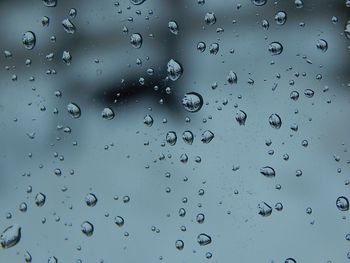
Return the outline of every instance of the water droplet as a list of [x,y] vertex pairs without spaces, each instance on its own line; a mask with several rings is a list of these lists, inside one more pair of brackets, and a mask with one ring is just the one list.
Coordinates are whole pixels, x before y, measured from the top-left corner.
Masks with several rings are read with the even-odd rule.
[[205,218],[204,214],[200,213],[198,215],[197,213],[196,220],[199,224],[202,224],[204,222]]
[[31,263],[32,261],[32,256],[31,255],[27,250],[24,254],[24,259],[26,263]]
[[73,103],[69,103],[67,106],[67,110],[68,112],[72,117],[73,118],[79,118],[81,115],[81,110],[77,104]]
[[343,196],[341,196],[337,198],[336,203],[337,208],[341,211],[348,211],[349,209],[349,202],[347,198]]
[[104,108],[101,114],[102,118],[106,120],[111,120],[115,117],[115,113],[114,112],[111,108],[107,107],[108,108]]
[[272,212],[272,208],[266,203],[264,202],[262,202],[258,204],[258,214],[259,214],[264,217],[270,216]]
[[211,45],[210,43],[209,49],[209,53],[213,55],[216,55],[218,53],[219,49],[219,44],[217,43],[212,43]]
[[266,30],[269,29],[269,22],[265,19],[263,20],[262,21],[262,25],[261,23],[262,27]]
[[346,23],[344,31],[346,38],[350,40],[350,20],[348,21],[346,22],[348,23]]
[[323,52],[326,52],[328,49],[328,45],[327,41],[323,39],[319,39],[316,44],[316,47]]
[[27,31],[27,32],[23,34],[22,41],[23,44],[26,49],[30,50],[34,48],[36,43],[36,38],[35,34],[31,31]]
[[70,65],[71,63],[72,57],[69,51],[63,51],[62,58],[63,62],[67,64],[65,65]]
[[74,24],[68,19],[64,19],[62,22],[63,27],[66,32],[70,34],[74,34],[76,30],[76,28]]
[[179,29],[178,25],[176,21],[169,21],[168,26],[168,28],[172,34],[177,35],[178,35],[179,31]]
[[209,12],[205,14],[205,18],[204,19],[206,24],[208,25],[212,25],[216,23],[216,17],[214,13],[213,12]]
[[52,256],[48,258],[48,263],[58,263],[58,259],[54,256]]
[[203,42],[198,42],[197,46],[197,50],[201,51],[199,52],[204,52],[206,49],[206,44]]
[[43,0],[43,4],[47,7],[55,7],[57,4],[57,0]]
[[143,40],[142,36],[138,33],[135,33],[130,36],[130,42],[132,46],[133,47],[137,49],[138,49],[142,46]]
[[197,241],[201,247],[202,246],[207,245],[211,243],[211,241],[212,241],[210,236],[204,233],[202,233],[197,236]]
[[90,237],[93,234],[94,228],[92,224],[90,222],[86,221],[81,224],[81,228],[82,234],[83,232],[86,236]]
[[0,237],[0,243],[2,247],[6,249],[14,246],[20,241],[21,235],[21,228],[20,226],[15,224],[6,228],[2,233]]
[[206,144],[210,142],[214,137],[214,135],[211,131],[207,130],[203,132],[202,135],[201,141]]
[[277,42],[273,42],[269,44],[268,49],[271,55],[277,55],[281,54],[283,50],[283,45],[282,47],[281,43]]
[[268,166],[266,166],[261,168],[260,169],[260,173],[265,176],[268,177],[275,177],[275,171],[272,167]]
[[116,218],[115,216],[115,224],[120,227],[122,227],[124,224],[124,220],[121,216],[117,216]]
[[146,126],[151,127],[153,124],[153,119],[151,115],[146,115],[144,118],[143,122]]
[[135,5],[139,5],[143,3],[144,2],[146,1],[144,0],[130,0],[131,3]]
[[86,195],[85,198],[86,205],[90,207],[94,207],[97,203],[98,199],[97,198],[93,193],[90,193]]
[[202,96],[198,93],[194,92],[188,92],[190,93],[186,93],[182,100],[182,104],[187,111],[192,112],[197,112],[202,108],[203,104],[203,100]]
[[182,140],[183,138],[184,142],[190,145],[193,143],[194,137],[192,132],[190,131],[184,131],[182,135]]
[[269,123],[272,128],[279,129],[281,127],[282,123],[280,116],[276,114],[271,114],[273,115],[270,115],[269,119]]
[[227,77],[227,82],[232,85],[232,84],[236,84],[238,79],[237,80],[237,76],[236,73],[231,70],[228,74]]
[[182,68],[181,64],[176,61],[172,59],[167,63],[167,70],[168,76],[172,81],[176,81],[177,80],[181,77],[183,72],[183,68]]
[[184,246],[184,242],[181,240],[177,240],[175,243],[175,247],[179,250],[183,250]]
[[45,203],[46,199],[46,196],[44,194],[40,193],[38,193],[35,198],[35,203],[38,207],[42,207]]
[[236,119],[236,120],[239,124],[240,125],[245,125],[246,119],[247,119],[247,115],[244,111],[240,110],[238,111],[237,111],[235,119]]
[[175,132],[173,131],[171,131],[167,133],[166,136],[166,141],[169,145],[174,146],[176,144],[177,140],[177,136]]
[[294,3],[296,8],[300,9],[301,8],[304,6],[303,0],[295,0]]
[[280,25],[284,25],[286,23],[287,19],[287,15],[284,11],[280,11],[275,14],[275,18],[276,24]]
[[266,4],[267,2],[267,0],[251,0],[254,5],[257,6],[262,6]]
[[77,10],[75,8],[71,8],[69,11],[69,16],[71,19],[75,18],[77,14]]
[[297,263],[295,259],[291,258],[287,258],[284,263]]
[[290,98],[295,101],[298,100],[299,97],[299,93],[296,91],[292,91],[290,94]]

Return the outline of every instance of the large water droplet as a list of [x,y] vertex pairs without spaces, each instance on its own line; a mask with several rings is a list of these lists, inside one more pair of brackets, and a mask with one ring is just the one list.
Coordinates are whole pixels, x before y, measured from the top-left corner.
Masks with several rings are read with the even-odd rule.
[[47,7],[55,7],[57,4],[57,0],[43,0],[43,4]]
[[82,234],[83,232],[86,236],[90,237],[93,234],[94,230],[94,228],[92,224],[90,222],[86,221],[81,224],[81,228]]
[[177,35],[178,35],[179,31],[179,29],[178,25],[176,21],[169,21],[168,26],[169,29],[172,34]]
[[198,244],[202,246],[207,245],[211,243],[211,237],[208,235],[204,233],[202,233],[197,236],[197,242],[200,243]]
[[262,216],[266,217],[270,215],[271,215],[272,211],[272,209],[267,203],[263,202],[262,202],[258,204],[258,214],[260,214]]
[[267,2],[267,0],[251,0],[254,5],[258,6],[262,6],[266,4]]
[[349,210],[349,202],[347,198],[343,196],[341,196],[337,198],[336,203],[337,208],[341,211],[345,211]]
[[108,108],[104,108],[101,114],[102,118],[106,120],[111,120],[115,117],[115,113],[114,112],[111,108],[107,107]]
[[74,24],[68,19],[64,19],[62,22],[63,27],[66,32],[70,34],[74,34],[76,30],[76,28]]
[[42,193],[38,193],[35,197],[35,203],[38,207],[42,207],[45,203],[46,199],[46,196]]
[[182,104],[187,111],[192,112],[196,112],[200,110],[202,108],[203,104],[203,100],[202,96],[198,93],[194,92],[188,92],[190,93],[186,93],[182,100]]
[[269,52],[273,55],[278,55],[282,53],[283,49],[283,47],[281,43],[277,42],[273,42],[269,44],[268,48]]
[[236,84],[238,80],[236,73],[231,70],[228,74],[227,77],[227,82],[232,85],[232,84]]
[[98,200],[96,196],[94,194],[90,193],[86,195],[85,198],[86,205],[90,207],[94,207],[96,204]]
[[115,224],[120,227],[122,227],[124,224],[124,220],[121,216],[117,216],[116,218],[115,216]]
[[192,132],[190,131],[184,131],[182,137],[184,141],[185,142],[190,145],[193,143],[194,137]]
[[177,80],[182,76],[183,70],[181,64],[176,61],[172,59],[167,63],[167,70],[168,76],[172,81],[176,81]]
[[139,5],[143,3],[144,2],[146,1],[144,0],[130,0],[131,3],[135,5]]
[[27,32],[23,34],[22,41],[23,44],[26,49],[30,50],[34,48],[36,43],[36,38],[35,34],[31,31],[27,31]]
[[348,21],[346,22],[348,23],[346,23],[344,31],[346,38],[350,40],[350,20]]
[[317,48],[323,52],[326,52],[328,49],[328,45],[327,41],[323,39],[319,39],[316,44]]
[[268,166],[267,166],[260,168],[260,173],[265,176],[268,177],[274,177],[275,175],[275,171],[272,167]]
[[272,128],[279,129],[281,127],[282,123],[280,116],[276,114],[271,114],[273,115],[270,115],[269,119],[269,123]]
[[287,15],[284,11],[280,11],[276,13],[275,16],[275,20],[278,25],[284,25],[286,23],[287,19]]
[[79,118],[81,115],[81,110],[77,104],[73,103],[69,103],[67,106],[67,110],[70,115],[74,118]]
[[146,115],[144,118],[143,122],[146,126],[151,127],[153,124],[153,119],[151,115]]
[[240,125],[245,125],[246,119],[247,119],[247,115],[244,111],[240,110],[238,111],[237,111],[235,119],[236,119],[236,120],[239,124]]
[[212,25],[216,23],[216,17],[214,13],[213,12],[209,12],[205,14],[205,18],[204,19],[206,24],[208,25]]
[[6,228],[2,233],[0,237],[0,243],[2,247],[2,248],[6,248],[6,249],[14,246],[20,241],[21,235],[21,228],[20,226],[15,224]]
[[178,240],[175,242],[175,246],[178,250],[182,250],[184,247],[184,242],[182,240]]
[[206,144],[210,142],[214,137],[214,135],[211,131],[207,130],[203,132],[202,135],[201,141]]
[[130,42],[132,46],[133,47],[138,49],[142,46],[143,40],[142,36],[138,33],[135,33],[130,36]]
[[48,263],[58,263],[58,259],[54,256],[52,256],[48,258]]
[[169,145],[174,146],[176,144],[177,140],[177,136],[175,132],[173,131],[171,131],[167,133],[166,136],[166,141]]

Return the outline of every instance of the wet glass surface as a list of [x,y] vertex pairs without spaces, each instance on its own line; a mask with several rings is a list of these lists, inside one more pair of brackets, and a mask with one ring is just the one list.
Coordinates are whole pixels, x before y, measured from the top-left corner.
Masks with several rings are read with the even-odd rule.
[[281,263],[322,262],[329,263],[350,262],[349,194],[350,180],[349,130],[350,92],[349,66],[350,50],[350,1],[302,0],[275,1],[267,0],[122,0],[116,1],[6,0],[0,2],[0,81],[0,248],[0,262],[97,262],[252,262]]

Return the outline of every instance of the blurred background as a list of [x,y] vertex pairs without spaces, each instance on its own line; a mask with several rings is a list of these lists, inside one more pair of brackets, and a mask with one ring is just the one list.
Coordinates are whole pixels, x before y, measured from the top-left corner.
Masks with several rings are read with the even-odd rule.
[[[348,115],[350,111],[349,68],[349,31],[346,26],[350,16],[350,2],[343,0],[236,1],[232,0],[168,0],[72,1],[55,0],[2,0],[0,4],[0,65],[0,232],[13,225],[21,226],[21,236],[15,246],[0,250],[0,262],[56,262],[138,262],[286,262],[350,262],[350,226],[348,208],[350,178],[348,146],[350,142]],[[182,103],[184,94],[194,91],[203,97],[203,107],[197,112],[188,112]],[[174,82],[168,77],[167,64],[173,58],[182,69],[181,77]],[[33,32],[36,40],[34,46],[23,45],[23,35],[29,31]],[[134,33],[142,35],[142,45],[137,49],[130,43]],[[81,112],[74,119],[67,109],[70,103],[77,105]],[[276,129],[268,118],[275,113],[281,118],[281,127]],[[86,220],[94,227],[93,234],[83,234],[82,225]],[[190,131],[194,137],[192,145],[182,139],[184,131]],[[210,236],[211,242],[205,245],[198,243],[198,234]],[[202,141],[204,131],[209,131],[215,136],[208,144]],[[283,48],[279,54],[270,49],[273,42],[278,42]],[[102,118],[104,108],[112,109],[114,118]],[[45,203],[40,207],[36,203],[38,193],[45,195]],[[176,143],[166,137],[169,132],[176,132]],[[89,205],[90,192],[96,197],[94,206]],[[244,125],[235,119],[246,113]],[[337,200],[341,195],[345,209],[341,209]],[[275,175],[263,176],[264,167]]]

